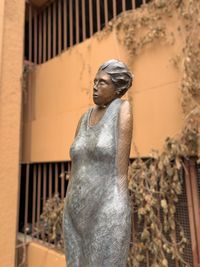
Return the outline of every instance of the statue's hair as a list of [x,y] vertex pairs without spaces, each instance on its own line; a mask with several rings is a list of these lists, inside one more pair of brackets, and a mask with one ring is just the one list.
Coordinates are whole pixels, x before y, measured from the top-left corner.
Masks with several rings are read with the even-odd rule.
[[113,83],[115,87],[117,92],[120,96],[124,95],[131,86],[132,84],[133,76],[132,74],[126,65],[121,61],[114,59],[110,59],[112,60],[107,61],[101,65],[97,72],[102,71],[103,71],[108,74],[109,74]]

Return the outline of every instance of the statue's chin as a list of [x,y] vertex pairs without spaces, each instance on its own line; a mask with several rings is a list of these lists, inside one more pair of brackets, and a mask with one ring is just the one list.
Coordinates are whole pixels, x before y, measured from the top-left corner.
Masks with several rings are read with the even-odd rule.
[[93,102],[97,105],[99,106],[104,105],[100,102],[102,101],[99,101],[98,97],[93,96]]

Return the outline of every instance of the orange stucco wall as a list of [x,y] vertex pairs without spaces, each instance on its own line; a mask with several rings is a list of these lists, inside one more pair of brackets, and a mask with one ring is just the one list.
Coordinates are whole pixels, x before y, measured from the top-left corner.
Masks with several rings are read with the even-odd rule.
[[66,267],[66,263],[64,254],[59,253],[52,249],[48,248],[44,246],[34,242],[30,242],[28,246],[27,247],[27,256],[26,260],[27,264],[28,267]]
[[[69,159],[69,147],[72,142],[76,126],[81,114],[87,110],[92,104],[92,82],[99,65],[105,61],[112,58],[117,58],[127,62],[127,55],[124,48],[120,45],[115,31],[100,41],[95,36],[63,53],[55,58],[35,68],[30,75],[29,86],[24,104],[24,125],[23,162],[32,162],[61,161]],[[132,89],[129,94],[132,98],[134,121],[133,141],[136,145],[141,156],[148,156],[152,148],[157,149],[161,149],[167,136],[174,136],[181,128],[183,119],[180,104],[180,94],[178,89],[180,77],[180,74],[170,62],[170,58],[178,54],[181,48],[181,42],[180,37],[177,33],[175,46],[169,45],[162,43],[153,44],[144,49],[143,53],[136,58],[132,67],[135,77]],[[132,146],[131,157],[135,157],[135,152]],[[171,24],[167,23],[168,27],[173,27],[176,21]]]
[[19,172],[20,154],[20,131],[21,109],[21,80],[23,57],[23,43],[24,21],[24,0],[1,0],[0,3],[0,213],[0,267],[11,267],[15,265],[15,257],[16,237],[18,201]]

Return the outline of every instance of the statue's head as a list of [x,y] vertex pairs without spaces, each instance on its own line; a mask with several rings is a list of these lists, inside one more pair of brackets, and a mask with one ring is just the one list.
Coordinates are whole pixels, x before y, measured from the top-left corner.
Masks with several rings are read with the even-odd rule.
[[117,92],[117,93],[120,97],[124,95],[131,86],[132,84],[133,76],[132,74],[126,65],[121,61],[114,59],[110,59],[112,60],[107,61],[101,65],[99,69],[98,68],[98,72],[100,72],[102,71],[110,75],[112,81]]

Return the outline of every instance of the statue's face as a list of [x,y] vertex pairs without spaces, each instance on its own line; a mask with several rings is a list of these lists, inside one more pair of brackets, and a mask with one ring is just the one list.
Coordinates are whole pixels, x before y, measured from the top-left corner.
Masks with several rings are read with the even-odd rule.
[[105,71],[101,71],[97,73],[95,79],[94,78],[93,95],[93,100],[96,105],[101,106],[105,106],[109,104],[115,99],[118,97],[115,87],[111,79],[110,75],[104,72]]

